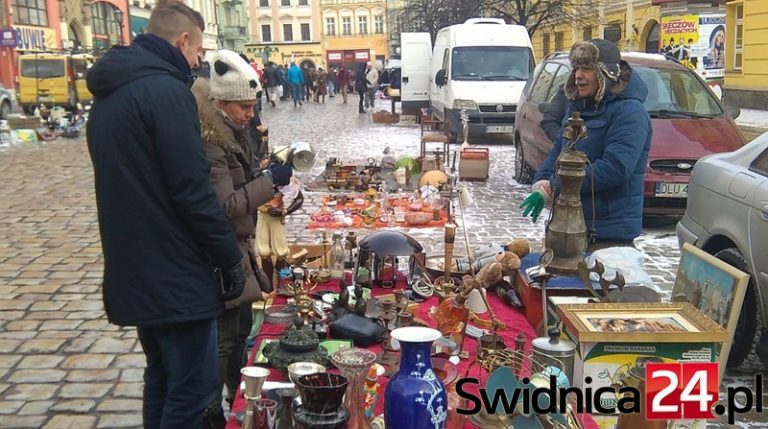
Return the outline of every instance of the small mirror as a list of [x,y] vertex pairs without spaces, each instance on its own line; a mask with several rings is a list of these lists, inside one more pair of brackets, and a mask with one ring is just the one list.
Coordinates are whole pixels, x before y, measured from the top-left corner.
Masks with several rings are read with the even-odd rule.
[[438,87],[441,87],[446,85],[447,81],[446,70],[444,69],[440,69],[436,74],[435,78],[435,82]]
[[726,109],[730,115],[734,120],[738,118],[740,115],[741,111],[739,107],[735,106],[726,106]]

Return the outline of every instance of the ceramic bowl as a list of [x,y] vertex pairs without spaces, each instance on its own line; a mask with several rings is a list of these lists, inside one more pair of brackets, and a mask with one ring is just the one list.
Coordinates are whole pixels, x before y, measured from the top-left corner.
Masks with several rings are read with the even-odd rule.
[[293,383],[297,383],[298,379],[302,376],[325,372],[326,368],[319,364],[312,362],[295,362],[287,367],[289,378]]

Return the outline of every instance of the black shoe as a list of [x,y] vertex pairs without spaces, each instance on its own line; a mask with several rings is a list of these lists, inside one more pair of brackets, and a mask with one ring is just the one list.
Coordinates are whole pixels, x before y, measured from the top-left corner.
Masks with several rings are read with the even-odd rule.
[[272,107],[276,107],[276,105],[274,101],[271,101],[271,103]]

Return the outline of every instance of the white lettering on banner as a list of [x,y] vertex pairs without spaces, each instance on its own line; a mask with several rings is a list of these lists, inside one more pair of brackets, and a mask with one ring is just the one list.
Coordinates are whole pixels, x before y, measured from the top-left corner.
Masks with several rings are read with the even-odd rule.
[[369,57],[369,56],[368,52],[356,52],[355,55],[355,59],[368,59]]
[[328,55],[328,59],[331,60],[341,60],[342,58],[342,54],[340,53],[329,53]]

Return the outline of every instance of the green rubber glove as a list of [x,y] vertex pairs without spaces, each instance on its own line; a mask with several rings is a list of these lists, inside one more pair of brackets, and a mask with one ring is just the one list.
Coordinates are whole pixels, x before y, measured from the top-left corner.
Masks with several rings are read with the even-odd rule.
[[519,206],[520,209],[523,209],[523,216],[526,217],[530,216],[532,218],[532,222],[535,223],[537,220],[546,202],[546,196],[542,190],[536,190],[524,199]]

